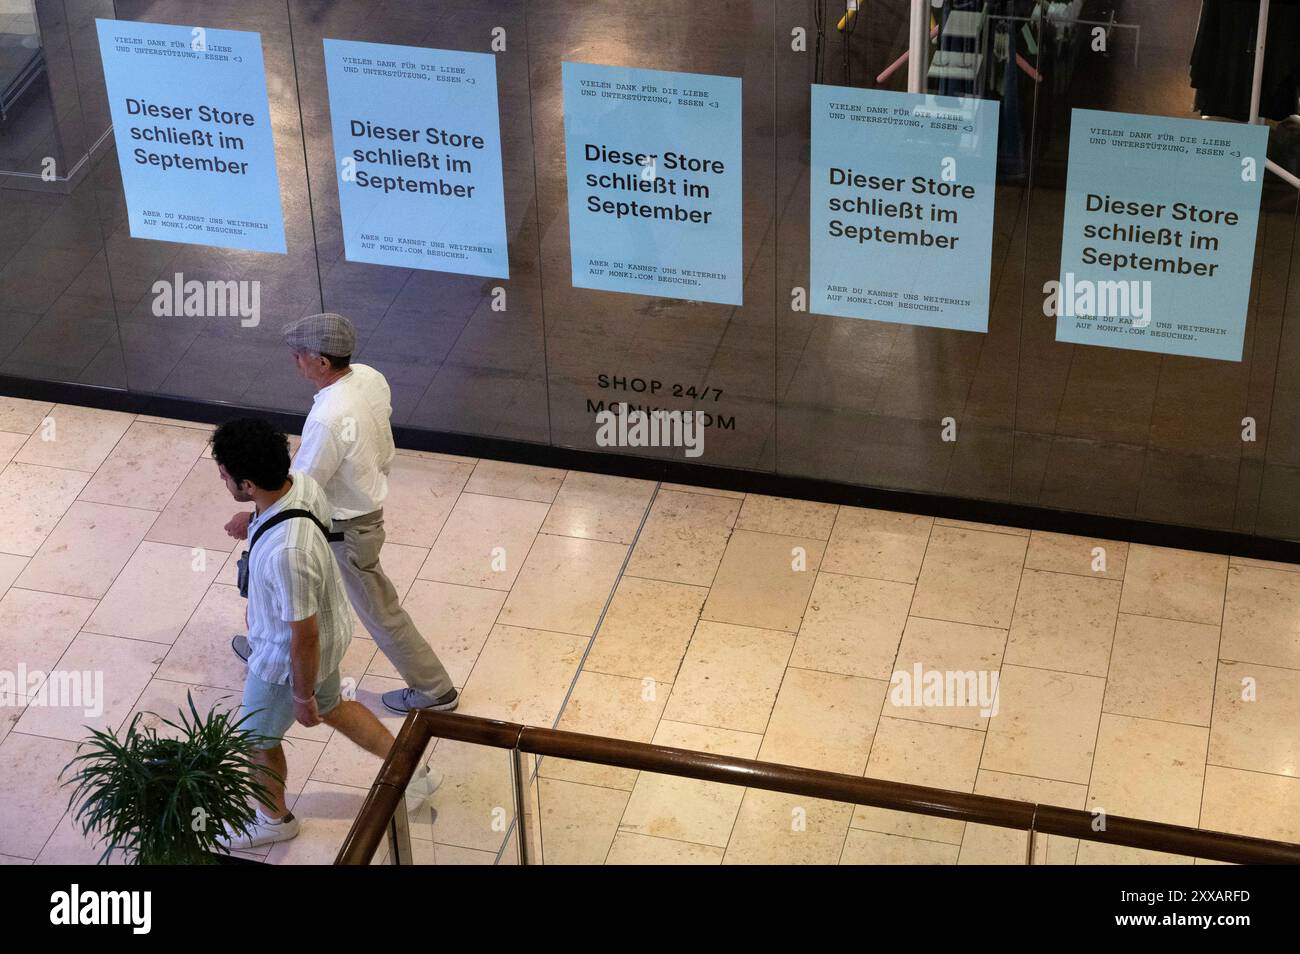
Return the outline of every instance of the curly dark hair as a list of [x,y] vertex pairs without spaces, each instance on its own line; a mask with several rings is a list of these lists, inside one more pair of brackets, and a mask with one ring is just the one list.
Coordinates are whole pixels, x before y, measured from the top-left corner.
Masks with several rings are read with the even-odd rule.
[[263,490],[276,490],[283,486],[288,476],[290,461],[287,436],[267,420],[260,418],[242,418],[232,420],[218,427],[211,440],[213,457],[236,482],[248,480]]

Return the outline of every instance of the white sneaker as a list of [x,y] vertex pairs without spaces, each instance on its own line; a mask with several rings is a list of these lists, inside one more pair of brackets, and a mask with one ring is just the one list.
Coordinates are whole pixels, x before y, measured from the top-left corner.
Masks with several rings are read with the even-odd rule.
[[245,850],[292,839],[298,835],[300,830],[300,821],[291,813],[278,822],[265,818],[259,810],[254,820],[246,833],[232,832],[229,828],[217,838],[218,844],[228,850]]
[[409,802],[414,803],[417,808],[429,801],[433,794],[441,785],[444,780],[444,773],[435,767],[429,766],[418,769],[406,790],[406,796]]

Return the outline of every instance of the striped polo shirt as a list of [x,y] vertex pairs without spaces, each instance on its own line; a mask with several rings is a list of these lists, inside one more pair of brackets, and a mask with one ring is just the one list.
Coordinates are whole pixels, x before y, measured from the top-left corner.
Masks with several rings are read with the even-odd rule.
[[[318,684],[337,669],[350,643],[353,623],[341,576],[328,542],[316,524],[304,516],[281,521],[261,536],[250,555],[248,612],[249,616],[250,672],[268,683],[284,684],[290,681],[291,623],[317,615],[320,653]],[[286,509],[304,509],[313,512],[327,528],[331,526],[331,508],[320,485],[305,473],[290,470],[291,489],[263,513],[258,514],[249,522],[248,539],[273,515]]]

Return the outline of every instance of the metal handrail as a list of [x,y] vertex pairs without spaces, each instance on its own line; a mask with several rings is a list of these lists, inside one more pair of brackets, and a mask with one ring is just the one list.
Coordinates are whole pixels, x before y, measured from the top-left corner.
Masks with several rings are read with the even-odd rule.
[[[336,858],[335,864],[369,864],[386,834],[398,824],[393,819],[404,806],[404,792],[430,739],[435,737],[528,753],[748,787],[1025,831],[1242,864],[1300,864],[1300,845],[1112,815],[1106,816],[1103,830],[1094,830],[1098,815],[1087,811],[953,791],[669,747],[515,724],[464,715],[414,710],[408,716]],[[518,757],[511,762],[517,776],[522,776]],[[522,812],[523,799],[516,794],[516,813]],[[516,778],[517,794],[528,780]]]

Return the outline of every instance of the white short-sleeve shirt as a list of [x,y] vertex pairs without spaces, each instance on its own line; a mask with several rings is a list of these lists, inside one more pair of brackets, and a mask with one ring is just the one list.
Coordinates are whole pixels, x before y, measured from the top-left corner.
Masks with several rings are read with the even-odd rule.
[[[351,640],[353,623],[341,576],[328,542],[318,525],[304,516],[284,520],[266,531],[250,551],[248,609],[250,656],[247,662],[251,673],[272,684],[286,684],[290,678],[291,623],[317,615],[320,653],[318,681],[328,677],[340,664]],[[314,513],[327,529],[330,525],[330,507],[321,486],[308,475],[291,469],[292,488],[272,506],[249,521],[248,540],[272,516],[287,509],[303,509]]]
[[309,474],[322,486],[329,501],[334,519],[342,520],[371,513],[381,508],[388,491],[388,474],[395,452],[391,426],[391,391],[383,375],[369,366],[354,363],[349,372],[317,393],[303,428],[301,443],[294,458],[293,467]]

